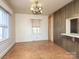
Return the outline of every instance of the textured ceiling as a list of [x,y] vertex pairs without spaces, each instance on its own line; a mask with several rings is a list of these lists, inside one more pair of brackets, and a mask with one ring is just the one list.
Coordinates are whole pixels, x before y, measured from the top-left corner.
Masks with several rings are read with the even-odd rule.
[[[73,0],[39,0],[43,7],[43,14],[47,15],[50,14],[51,14],[59,9],[67,4]],[[11,6],[14,10],[16,13],[24,13],[31,14],[33,12],[30,11],[30,7],[33,1],[34,0],[6,0]]]

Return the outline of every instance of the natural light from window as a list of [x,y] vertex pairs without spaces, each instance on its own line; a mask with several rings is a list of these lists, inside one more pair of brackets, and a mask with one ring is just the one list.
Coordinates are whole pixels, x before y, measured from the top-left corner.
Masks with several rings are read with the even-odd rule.
[[9,15],[4,9],[0,8],[0,41],[2,41],[8,39],[8,26],[9,22],[8,24],[9,19]]

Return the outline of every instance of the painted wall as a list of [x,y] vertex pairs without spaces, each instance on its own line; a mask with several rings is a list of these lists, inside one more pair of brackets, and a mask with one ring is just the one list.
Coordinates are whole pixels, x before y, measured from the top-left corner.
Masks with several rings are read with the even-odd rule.
[[[15,21],[14,18],[15,17],[14,14],[12,14],[10,15],[10,19],[9,19],[9,25],[11,25],[9,26],[9,39],[5,40],[4,41],[0,42],[0,58],[5,55],[6,52],[8,51],[14,44],[15,43]],[[8,5],[6,5],[6,3],[5,4],[6,6],[8,6],[8,9],[9,9],[9,6]],[[8,11],[9,11],[9,10]]]
[[[37,15],[39,16],[25,14],[15,14],[15,18],[16,22],[15,20],[16,24],[15,22],[16,30],[16,34],[15,32],[16,36],[16,42],[24,42],[33,41],[44,40],[48,40],[48,16]],[[33,19],[40,19],[41,20],[40,29],[41,27],[40,32],[40,37],[37,39],[33,39],[32,36],[32,21],[31,20]]]

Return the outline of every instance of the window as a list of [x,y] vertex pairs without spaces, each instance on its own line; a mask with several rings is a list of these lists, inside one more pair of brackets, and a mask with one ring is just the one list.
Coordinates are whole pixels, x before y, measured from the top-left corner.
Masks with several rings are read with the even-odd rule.
[[33,38],[34,39],[39,39],[40,35],[40,20],[38,19],[32,19],[32,30],[33,36],[32,34]]
[[40,31],[40,27],[33,27],[32,29],[33,33],[39,33]]
[[39,33],[40,31],[40,20],[38,19],[32,19],[32,32],[35,33]]
[[0,41],[3,41],[4,39],[8,39],[8,26],[9,22],[8,24],[9,19],[9,15],[4,9],[0,8]]

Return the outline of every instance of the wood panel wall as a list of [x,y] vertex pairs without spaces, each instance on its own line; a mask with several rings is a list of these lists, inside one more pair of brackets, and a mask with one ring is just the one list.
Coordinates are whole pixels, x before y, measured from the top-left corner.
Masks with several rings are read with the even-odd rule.
[[60,34],[63,33],[67,32],[66,31],[66,20],[67,18],[71,18],[74,17],[79,16],[79,0],[75,0],[73,1],[59,10],[54,13],[54,39],[55,43],[62,47],[68,51],[72,52],[70,53],[76,53],[73,55],[77,55],[75,56],[79,59],[79,39],[76,39],[75,43],[74,41],[73,43],[71,39],[73,38],[69,37],[64,37]]
[[77,16],[79,16],[79,0],[75,0],[73,1],[59,10],[54,13],[54,37],[55,43],[59,44],[57,45],[62,45],[62,38],[61,33],[65,33],[66,31],[66,19],[69,18]]
[[48,41],[51,41],[51,15],[49,15],[48,18]]

